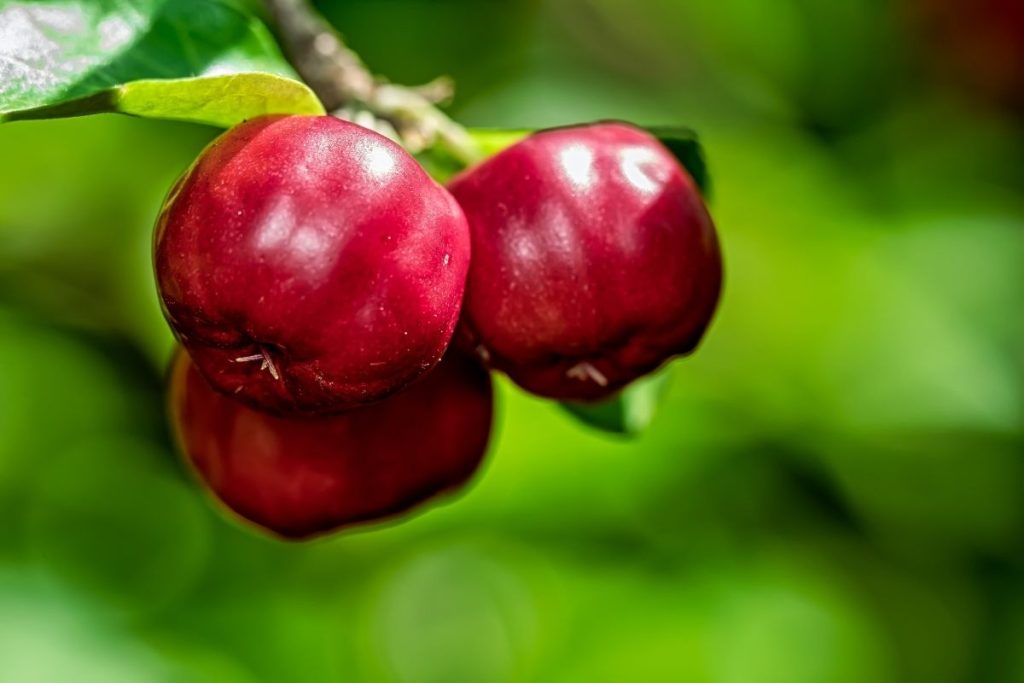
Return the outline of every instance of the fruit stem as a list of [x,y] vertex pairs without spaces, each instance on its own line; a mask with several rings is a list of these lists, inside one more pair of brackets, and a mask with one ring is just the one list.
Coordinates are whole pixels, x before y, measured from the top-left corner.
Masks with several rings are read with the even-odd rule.
[[269,370],[270,373],[274,380],[280,380],[280,375],[273,361],[272,357],[266,348],[259,347],[260,353],[234,358],[232,362],[239,363],[244,363],[256,361],[261,361],[260,371]]
[[295,69],[333,115],[367,127],[394,139],[415,155],[436,145],[467,166],[483,157],[478,145],[463,127],[443,113],[436,105],[451,99],[454,87],[450,79],[443,77],[421,86],[409,87],[389,83],[371,74],[359,56],[347,46],[338,32],[312,6],[308,0],[263,0],[273,20],[284,49]]

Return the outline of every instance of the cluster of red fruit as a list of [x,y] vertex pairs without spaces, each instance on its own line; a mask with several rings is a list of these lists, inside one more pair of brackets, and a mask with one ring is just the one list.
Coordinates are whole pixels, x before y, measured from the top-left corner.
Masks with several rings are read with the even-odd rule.
[[330,117],[265,117],[241,124],[216,140],[172,189],[159,218],[155,238],[155,268],[164,311],[181,345],[172,373],[172,412],[181,446],[200,477],[237,514],[280,535],[299,538],[390,515],[463,483],[477,469],[486,448],[492,421],[492,387],[486,366],[503,371],[523,388],[547,398],[590,401],[608,397],[637,377],[696,347],[720,295],[721,263],[714,229],[691,177],[656,139],[637,128],[613,123],[548,130],[531,135],[441,187],[400,146],[364,128]]

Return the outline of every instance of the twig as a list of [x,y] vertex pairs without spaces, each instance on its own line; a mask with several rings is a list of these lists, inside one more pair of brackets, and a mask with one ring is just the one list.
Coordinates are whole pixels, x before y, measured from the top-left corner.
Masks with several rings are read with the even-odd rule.
[[301,77],[313,90],[332,114],[370,128],[395,139],[414,154],[437,145],[466,165],[479,160],[481,154],[476,144],[463,128],[438,109],[435,105],[450,100],[454,90],[451,80],[443,77],[418,87],[406,87],[385,82],[373,76],[356,53],[349,48],[338,33],[306,0],[265,0],[265,4],[275,24],[286,53]]

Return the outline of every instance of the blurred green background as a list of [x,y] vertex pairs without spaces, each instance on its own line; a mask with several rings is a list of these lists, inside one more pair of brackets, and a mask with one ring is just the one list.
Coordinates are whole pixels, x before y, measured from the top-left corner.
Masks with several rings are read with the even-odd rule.
[[449,72],[461,87],[452,112],[469,126],[535,127],[604,118],[693,126],[702,134],[713,178],[713,211],[723,244],[728,278],[720,313],[698,354],[674,365],[670,394],[651,430],[632,441],[588,431],[558,408],[499,384],[499,420],[487,464],[464,494],[412,517],[298,546],[268,540],[224,517],[187,476],[173,454],[164,417],[163,374],[171,339],[158,309],[148,254],[152,223],[166,188],[217,131],[201,127],[109,116],[0,126],[0,422],[0,681],[96,681],[501,683],[515,681],[781,683],[1024,681],[1024,315],[1024,23],[1015,0],[417,0],[340,0],[319,4],[373,68],[399,82],[419,82]]

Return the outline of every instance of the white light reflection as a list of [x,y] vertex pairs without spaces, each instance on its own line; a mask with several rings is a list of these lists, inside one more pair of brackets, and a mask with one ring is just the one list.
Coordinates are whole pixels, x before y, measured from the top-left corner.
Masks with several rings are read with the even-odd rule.
[[566,147],[559,152],[559,160],[564,174],[569,180],[576,191],[585,192],[595,183],[595,175],[593,165],[594,159],[592,150],[581,144],[573,144]]
[[266,251],[278,251],[286,249],[291,258],[309,267],[322,261],[327,245],[327,238],[320,226],[300,223],[294,214],[294,204],[290,197],[284,196],[277,200],[262,217],[261,224],[255,236],[257,248]]
[[658,171],[659,167],[657,154],[653,150],[642,147],[635,146],[623,148],[619,153],[619,164],[621,173],[628,182],[639,191],[648,194],[654,193],[659,189],[662,179]]
[[262,250],[271,250],[278,247],[289,238],[291,227],[294,223],[293,212],[293,203],[290,197],[284,196],[278,198],[261,219],[261,224],[256,234],[256,245]]
[[111,16],[100,22],[96,29],[99,38],[101,51],[109,52],[120,50],[132,40],[135,34],[135,27],[120,16]]
[[395,170],[396,162],[395,156],[389,149],[375,141],[367,142],[363,150],[364,166],[366,173],[374,179],[380,181],[388,180]]

